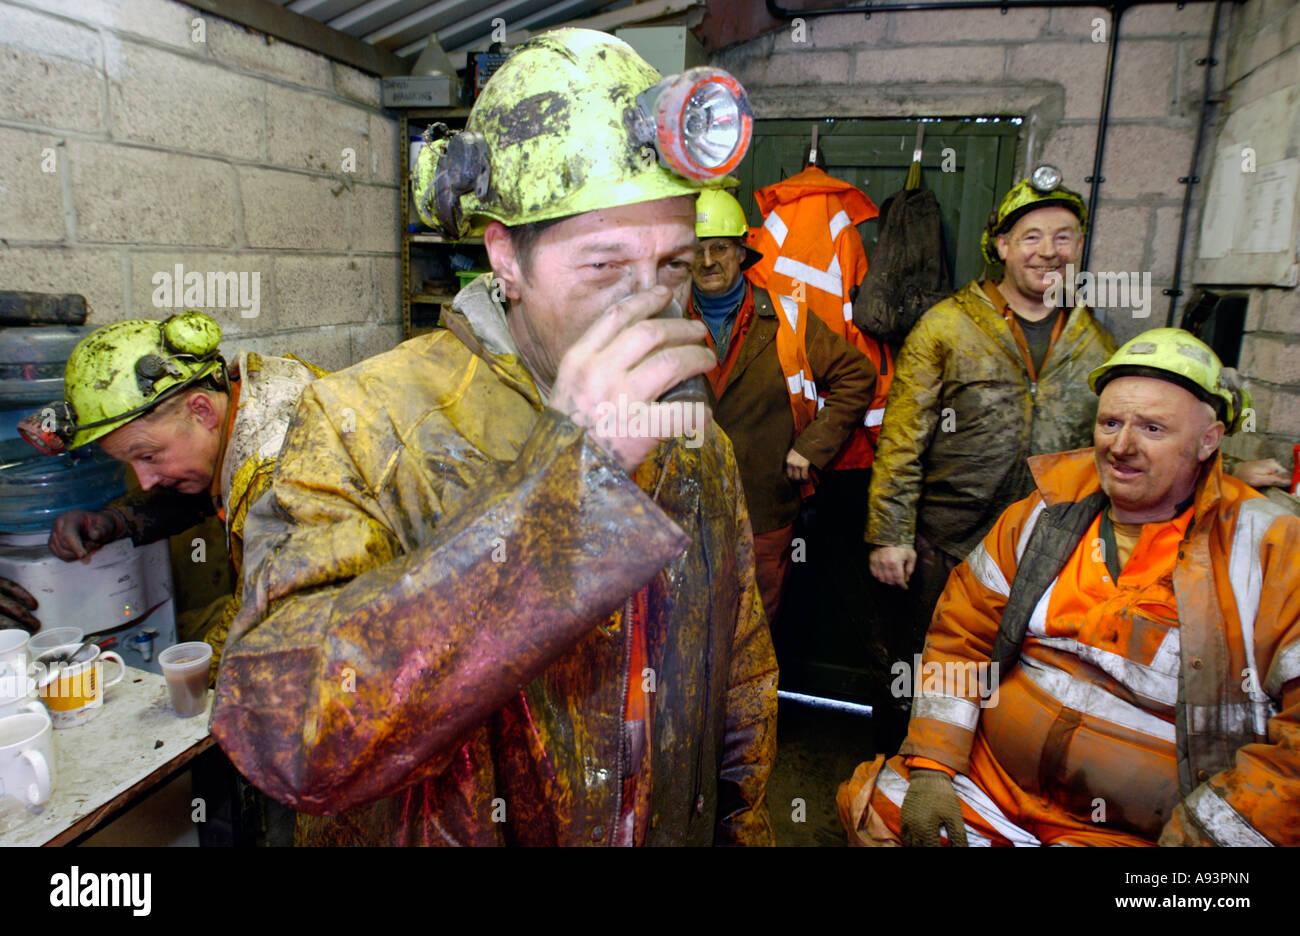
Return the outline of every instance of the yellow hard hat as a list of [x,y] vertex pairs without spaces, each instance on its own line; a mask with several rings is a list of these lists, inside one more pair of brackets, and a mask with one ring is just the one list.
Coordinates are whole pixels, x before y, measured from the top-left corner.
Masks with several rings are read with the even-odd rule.
[[730,193],[720,189],[707,189],[699,193],[696,204],[696,235],[699,240],[724,237],[737,239],[746,254],[740,265],[741,270],[747,269],[762,259],[762,254],[750,246],[746,241],[749,230],[741,205]]
[[93,442],[154,408],[165,399],[220,370],[224,382],[224,362],[217,353],[222,331],[216,321],[202,312],[186,311],[161,322],[153,320],[129,320],[106,325],[82,339],[74,348],[65,368],[65,399],[47,405],[19,423],[19,433],[40,450],[52,455]]
[[1251,407],[1252,398],[1234,369],[1223,367],[1218,357],[1210,347],[1188,332],[1178,328],[1158,328],[1144,332],[1124,344],[1103,364],[1089,373],[1088,386],[1099,394],[1108,382],[1121,376],[1142,376],[1165,380],[1178,385],[1211,406],[1231,434],[1239,428],[1245,411]]
[[446,128],[430,128],[412,173],[414,203],[423,222],[454,237],[484,226],[489,218],[513,226],[674,196],[697,194],[704,187],[719,186],[744,156],[752,131],[752,110],[742,86],[723,70],[701,67],[664,79],[623,40],[599,31],[561,28],[520,44],[490,80],[476,102],[463,132],[443,138]]
[[1079,194],[1063,186],[1061,172],[1053,166],[1045,165],[1039,167],[1029,176],[1012,187],[1003,199],[997,211],[991,213],[981,238],[981,248],[984,258],[991,264],[1002,263],[996,247],[996,236],[1006,233],[1025,213],[1042,208],[1055,206],[1066,207],[1078,216],[1083,234],[1087,229],[1087,206]]

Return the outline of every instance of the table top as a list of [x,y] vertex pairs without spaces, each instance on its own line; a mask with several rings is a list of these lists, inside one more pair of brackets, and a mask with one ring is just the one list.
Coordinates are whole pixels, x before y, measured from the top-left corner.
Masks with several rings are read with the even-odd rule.
[[163,676],[128,666],[123,681],[106,689],[103,708],[86,724],[53,731],[55,758],[55,782],[50,800],[41,807],[25,806],[13,797],[0,797],[0,846],[67,844],[112,817],[132,801],[215,743],[207,732],[213,694],[209,689],[206,707],[202,714],[182,719],[173,712]]

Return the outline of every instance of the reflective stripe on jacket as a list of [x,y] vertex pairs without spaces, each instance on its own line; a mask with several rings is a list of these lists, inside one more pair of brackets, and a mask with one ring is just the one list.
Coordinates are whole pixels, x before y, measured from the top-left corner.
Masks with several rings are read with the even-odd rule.
[[[765,224],[750,231],[749,244],[764,257],[746,272],[753,282],[782,294],[805,298],[808,306],[830,329],[870,358],[878,374],[884,375],[870,410],[883,410],[892,366],[881,360],[883,346],[864,334],[853,324],[851,291],[861,283],[869,264],[857,225],[878,215],[878,209],[865,194],[847,182],[833,178],[818,168],[810,167],[796,175],[758,190],[754,194]],[[829,470],[869,467],[873,462],[876,433],[868,432],[869,423],[856,429],[829,465]]]
[[1074,449],[1091,442],[1097,399],[1085,383],[1089,371],[1105,362],[1116,347],[1109,333],[1082,304],[1074,307],[1036,382],[1031,381],[1008,325],[975,281],[923,314],[899,353],[872,477],[867,542],[882,546],[912,546],[917,532],[956,559],[964,558],[985,534],[1005,507],[1032,492],[1033,482],[1025,460],[1034,455]]
[[[996,704],[981,707],[978,686],[923,685],[901,754],[938,761],[961,774],[990,774],[976,762],[986,757],[1022,791],[1049,800],[1085,823],[1100,799],[1113,827],[1164,844],[1300,844],[1300,564],[1300,523],[1221,470],[1217,454],[1202,475],[1189,516],[1146,530],[1117,585],[1100,582],[1105,563],[1087,534],[1103,505],[1091,449],[1031,459],[1038,491],[1007,509],[978,547],[952,574],[927,637],[923,668],[934,664],[945,673],[998,658],[999,632],[1014,628],[1016,583],[1023,577],[1048,583],[1027,614],[1026,637],[1001,677]],[[1071,523],[1075,545],[1065,557],[1035,546],[1070,505],[1094,504]],[[1107,599],[1109,615],[1083,610],[1080,594]],[[1002,813],[1017,819],[1015,804],[986,789]],[[1161,557],[1172,560],[1163,576],[1150,573]],[[1166,620],[1171,595],[1178,619]]]

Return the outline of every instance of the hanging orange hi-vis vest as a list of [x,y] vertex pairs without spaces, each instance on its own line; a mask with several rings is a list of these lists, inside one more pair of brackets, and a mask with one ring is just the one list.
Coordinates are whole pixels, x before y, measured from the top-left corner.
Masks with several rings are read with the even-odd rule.
[[763,226],[751,229],[747,243],[764,257],[745,272],[756,285],[802,301],[835,333],[869,357],[878,374],[874,395],[862,426],[857,427],[827,468],[831,470],[871,467],[893,371],[893,356],[886,344],[862,333],[852,322],[851,290],[860,284],[867,271],[867,257],[856,225],[879,215],[876,207],[862,191],[812,166],[795,176],[756,191],[754,196],[765,219]]

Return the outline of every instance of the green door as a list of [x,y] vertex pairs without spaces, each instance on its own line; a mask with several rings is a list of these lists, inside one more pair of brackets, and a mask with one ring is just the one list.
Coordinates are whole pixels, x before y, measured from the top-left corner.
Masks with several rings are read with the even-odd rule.
[[[818,125],[819,147],[825,154],[827,173],[853,184],[867,194],[877,206],[903,187],[912,158],[917,122],[895,120],[845,119],[816,121],[756,120],[753,144],[737,172],[741,186],[735,191],[752,226],[762,223],[752,191],[801,172],[814,123]],[[956,287],[978,277],[983,269],[978,242],[989,213],[1012,184],[1019,118],[970,118],[962,119],[927,120],[922,159],[922,184],[935,192],[941,209],[945,241]],[[877,222],[873,219],[858,226],[870,259],[876,240]]]

